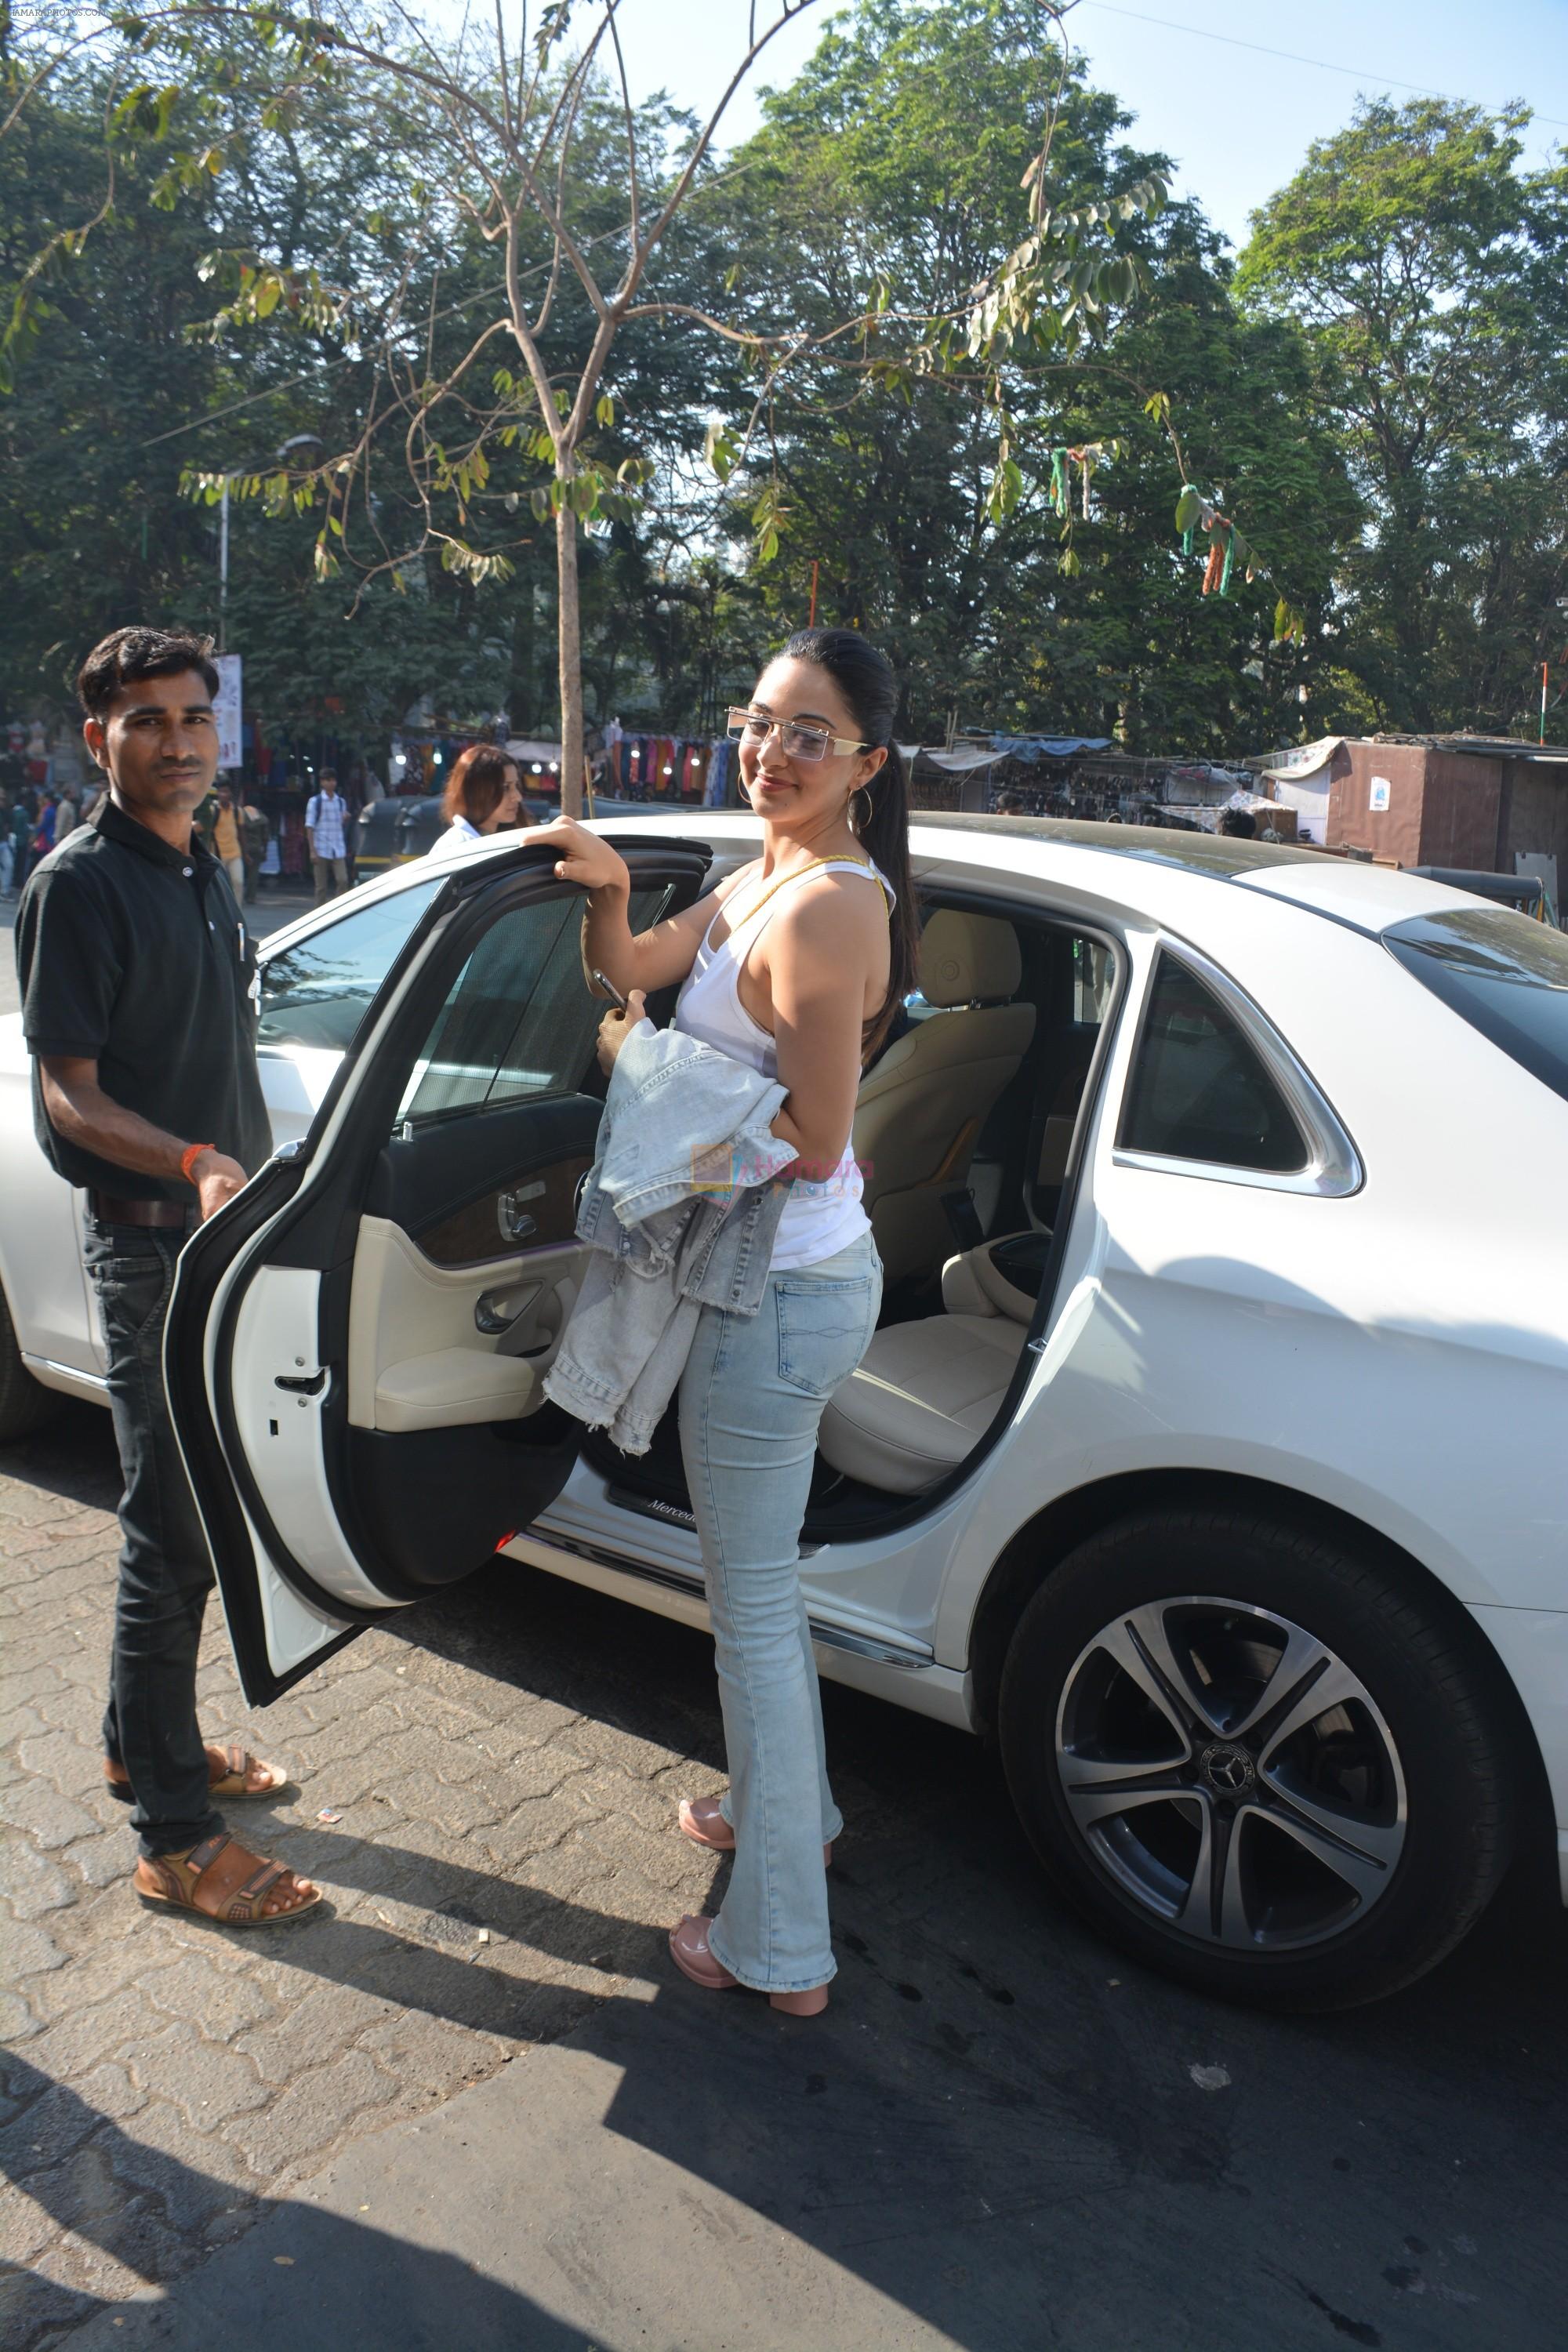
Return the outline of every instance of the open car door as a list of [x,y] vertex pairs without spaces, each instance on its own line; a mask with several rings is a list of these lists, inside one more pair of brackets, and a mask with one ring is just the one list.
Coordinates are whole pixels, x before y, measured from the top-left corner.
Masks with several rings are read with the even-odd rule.
[[[435,895],[370,1004],[305,1139],[285,1147],[182,1253],[165,1329],[164,1367],[173,1418],[211,1549],[244,1693],[251,1706],[267,1704],[366,1626],[474,1570],[555,1498],[575,1461],[580,1426],[542,1397],[542,1384],[576,1294],[583,1254],[574,1234],[577,1193],[593,1160],[602,1108],[594,1048],[603,1005],[590,997],[579,958],[582,889],[555,879],[550,852],[520,847],[515,858],[454,872]],[[631,926],[641,929],[696,898],[710,859],[700,844],[618,841],[632,875]]]

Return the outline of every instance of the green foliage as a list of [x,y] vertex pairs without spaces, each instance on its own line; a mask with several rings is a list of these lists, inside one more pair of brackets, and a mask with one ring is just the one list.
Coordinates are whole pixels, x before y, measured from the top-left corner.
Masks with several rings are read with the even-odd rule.
[[[512,690],[510,625],[480,617],[472,567],[443,571],[438,551],[392,572],[350,623],[340,549],[349,523],[342,486],[327,469],[301,464],[354,431],[366,371],[331,310],[289,300],[291,290],[361,274],[366,215],[400,200],[383,166],[369,108],[355,116],[343,91],[300,100],[288,143],[257,136],[266,88],[252,88],[223,173],[208,171],[169,208],[160,201],[174,154],[232,85],[242,54],[232,39],[187,64],[178,103],[143,121],[168,131],[115,150],[113,206],[52,264],[31,313],[13,395],[0,404],[0,551],[8,588],[0,604],[0,691],[8,709],[68,702],[68,681],[87,646],[109,628],[142,617],[218,628],[217,508],[227,478],[231,518],[226,641],[246,655],[248,698],[275,739],[340,729],[383,734],[429,688],[455,713],[492,713]],[[89,69],[56,76],[0,142],[0,270],[12,283],[60,222],[96,206],[105,177],[103,86]],[[390,481],[380,527],[405,529]],[[319,436],[310,448],[277,455],[300,435]],[[228,314],[212,324],[214,288]]]
[[1540,660],[1559,650],[1549,632],[1568,520],[1568,169],[1521,172],[1520,116],[1422,100],[1363,106],[1350,128],[1312,148],[1301,171],[1260,213],[1238,274],[1238,290],[1255,315],[1290,320],[1310,356],[1309,404],[1341,451],[1360,506],[1360,526],[1338,571],[1332,615],[1346,686],[1385,728],[1515,728],[1526,725]]
[[[53,692],[93,635],[141,614],[216,625],[216,511],[227,484],[232,539],[227,639],[246,653],[251,698],[273,730],[310,730],[333,701],[372,732],[420,699],[553,733],[559,518],[574,519],[588,711],[707,726],[807,604],[878,634],[907,677],[910,731],[963,723],[1118,734],[1131,748],[1225,751],[1346,726],[1516,723],[1559,583],[1568,479],[1568,176],[1521,172],[1513,121],[1431,103],[1368,109],[1267,206],[1238,268],[1193,207],[1166,202],[1164,159],[1131,149],[1115,97],[1060,70],[1058,22],[1044,0],[863,0],[838,18],[723,174],[704,166],[598,376],[584,376],[598,316],[538,217],[519,212],[510,259],[537,331],[537,371],[505,330],[492,199],[437,102],[353,54],[372,27],[350,7],[336,24],[279,9],[117,18],[121,79],[90,58],[56,73],[0,142],[0,345],[16,389],[0,407],[0,686],[12,702]],[[608,287],[626,259],[626,128],[607,85],[590,78],[546,162],[569,234]],[[661,101],[636,119],[644,215],[681,168],[692,126]],[[544,90],[568,87],[570,10],[552,5],[533,25]],[[1199,593],[1215,518],[1230,526],[1225,593]],[[681,309],[734,327],[717,341]]]
[[[804,336],[864,311],[879,323],[861,339],[839,338],[771,378],[765,352],[740,355],[708,445],[737,549],[747,548],[761,604],[741,662],[805,615],[816,559],[819,615],[870,627],[908,677],[910,730],[940,733],[951,712],[963,723],[1119,732],[1131,748],[1226,749],[1296,731],[1316,655],[1297,632],[1277,646],[1276,604],[1321,609],[1352,507],[1329,439],[1300,418],[1306,362],[1299,339],[1280,327],[1238,320],[1216,242],[1189,207],[1162,205],[1163,159],[1127,150],[1116,100],[1076,78],[1067,85],[1043,170],[1042,127],[1054,89],[1044,8],[1005,0],[963,9],[862,0],[790,88],[775,95],[727,196],[725,247],[758,337],[782,320]],[[1170,520],[1184,471],[1226,489],[1277,583],[1201,600],[1201,563],[1181,563]],[[1036,236],[1079,240],[1064,275],[1028,289],[1035,309],[986,309],[1018,256],[1019,184],[1028,187]],[[766,486],[788,525],[763,567],[756,502]],[[923,330],[910,341],[900,323],[944,312],[952,318],[951,363]],[[977,285],[996,336],[975,364],[967,352]],[[1079,270],[1082,315],[1047,321],[1071,301]]]

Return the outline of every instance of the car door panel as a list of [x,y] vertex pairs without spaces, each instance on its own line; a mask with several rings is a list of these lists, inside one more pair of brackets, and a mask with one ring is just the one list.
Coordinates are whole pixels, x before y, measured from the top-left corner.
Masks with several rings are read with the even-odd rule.
[[461,1118],[443,1118],[424,1128],[395,1133],[377,1160],[364,1205],[367,1213],[386,1216],[410,1235],[428,1260],[453,1267],[487,1259],[510,1247],[568,1239],[574,1231],[576,1186],[593,1160],[599,1102],[589,1096],[568,1094],[543,1100],[500,1105]]
[[[578,1452],[579,1426],[542,1397],[542,1381],[575,1295],[582,1257],[573,1232],[576,1190],[593,1158],[601,1102],[574,1089],[589,1074],[596,1019],[577,961],[579,892],[558,881],[542,852],[453,881],[365,1013],[331,1091],[297,1160],[279,1160],[187,1248],[171,1308],[165,1358],[177,1427],[213,1549],[247,1698],[263,1705],[362,1626],[470,1572],[560,1492]],[[696,896],[707,860],[689,844],[633,848],[634,919],[640,924]],[[198,1338],[205,1366],[199,1396],[191,1366]]]
[[[226,1623],[247,1695],[261,1704],[384,1615],[385,1607],[349,1601],[328,1591],[299,1559],[290,1557],[251,1470],[235,1414],[233,1379],[217,1380],[216,1368],[231,1350],[236,1292],[253,1246],[264,1247],[294,1201],[307,1169],[301,1157],[275,1158],[227,1206],[196,1230],[180,1255],[166,1324],[163,1370],[172,1417],[216,1569]],[[301,1425],[297,1442],[302,1449],[314,1433],[296,1406]]]
[[[394,1222],[367,1215],[362,1222],[350,1302],[347,1418],[351,1427],[384,1430],[444,1424],[410,1417],[414,1399],[426,1391],[435,1373],[413,1374],[408,1368],[440,1358],[469,1360],[449,1364],[450,1386],[487,1366],[494,1369],[497,1395],[516,1394],[518,1413],[538,1402],[536,1391],[577,1291],[584,1252],[572,1241],[456,1268],[435,1264]],[[447,1417],[458,1422],[488,1416],[458,1412]]]
[[234,1424],[255,1491],[267,1496],[271,1524],[288,1556],[309,1564],[314,1581],[329,1600],[356,1610],[380,1610],[386,1597],[362,1567],[341,1526],[329,1483],[323,1429],[341,1404],[339,1369],[320,1360],[321,1276],[312,1269],[263,1265],[237,1295],[229,1350]]

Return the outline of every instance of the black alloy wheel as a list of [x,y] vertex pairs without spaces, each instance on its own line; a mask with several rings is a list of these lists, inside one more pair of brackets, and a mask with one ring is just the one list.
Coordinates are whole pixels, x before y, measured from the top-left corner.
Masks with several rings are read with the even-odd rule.
[[1086,1542],[1046,1580],[1018,1622],[1004,1672],[999,1715],[1005,1769],[1024,1825],[1049,1874],[1101,1930],[1142,1960],[1226,1997],[1303,2011],[1346,2007],[1382,1996],[1426,1971],[1466,1934],[1499,1884],[1510,1853],[1516,1772],[1498,1669],[1455,1603],[1318,1534],[1239,1514],[1164,1512],[1126,1520]]

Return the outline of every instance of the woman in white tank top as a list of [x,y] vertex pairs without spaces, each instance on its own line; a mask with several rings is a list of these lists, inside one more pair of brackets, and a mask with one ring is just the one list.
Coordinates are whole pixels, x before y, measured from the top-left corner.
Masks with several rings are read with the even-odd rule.
[[[816,874],[853,876],[858,891],[874,884],[892,902],[893,887],[874,865],[857,857],[825,860],[769,887],[735,893],[733,902],[718,907],[679,996],[672,1026],[774,1078],[778,1076],[777,1040],[747,1009],[741,993],[743,971],[768,927],[787,902],[787,894]],[[832,1165],[795,1174],[776,1233],[771,1261],[773,1273],[810,1265],[835,1255],[870,1229],[862,1204],[863,1175],[847,1141]],[[722,928],[725,936],[716,946],[713,934]]]
[[745,1984],[799,2014],[821,2011],[835,1968],[829,1937],[824,1855],[842,1824],[827,1784],[816,1668],[799,1579],[798,1548],[822,1412],[834,1390],[854,1370],[876,1325],[882,1279],[849,1141],[860,1072],[913,982],[917,930],[908,865],[906,776],[892,736],[900,692],[887,658],[850,630],[801,631],[761,674],[750,705],[730,713],[744,793],[763,824],[760,856],[692,908],[634,939],[627,921],[629,878],[623,860],[601,837],[565,819],[531,836],[559,849],[556,874],[588,887],[583,959],[628,998],[627,1014],[605,1016],[599,1056],[608,1067],[648,993],[680,981],[675,1026],[779,1080],[787,1093],[772,1131],[798,1150],[760,1312],[751,1318],[704,1306],[679,1391],[681,1444],[707,1577],[730,1769],[728,1795],[681,1803],[679,1827],[698,1843],[736,1857],[718,1917],[683,1919],[670,1936],[673,1959],[688,1978],[712,1990]]

